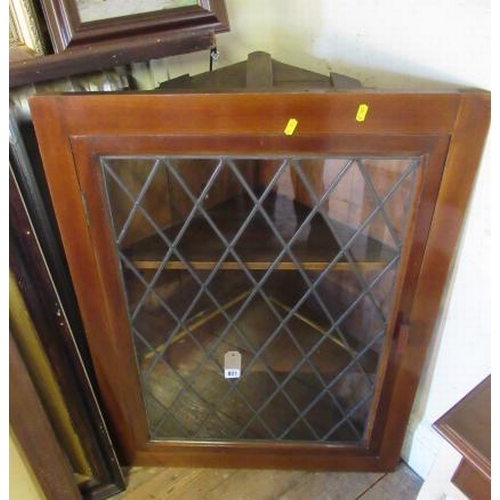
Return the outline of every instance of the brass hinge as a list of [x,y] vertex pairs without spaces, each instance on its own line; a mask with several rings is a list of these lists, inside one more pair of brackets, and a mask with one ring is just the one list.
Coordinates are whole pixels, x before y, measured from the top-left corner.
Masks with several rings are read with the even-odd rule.
[[87,225],[88,226],[90,227],[90,218],[88,208],[88,206],[85,194],[82,192],[81,191],[82,204]]

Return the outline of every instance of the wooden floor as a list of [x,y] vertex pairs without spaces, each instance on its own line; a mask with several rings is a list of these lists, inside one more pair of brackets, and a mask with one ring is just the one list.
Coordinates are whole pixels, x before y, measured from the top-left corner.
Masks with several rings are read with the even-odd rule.
[[232,500],[261,500],[266,499],[295,500],[328,500],[332,499],[347,500],[361,499],[366,500],[411,500],[416,498],[423,481],[402,461],[394,473],[348,473],[336,472],[320,473],[300,471],[205,469],[175,468],[132,468],[128,473],[128,486],[126,491],[113,497],[112,500],[158,500],[162,499],[195,500],[203,499]]

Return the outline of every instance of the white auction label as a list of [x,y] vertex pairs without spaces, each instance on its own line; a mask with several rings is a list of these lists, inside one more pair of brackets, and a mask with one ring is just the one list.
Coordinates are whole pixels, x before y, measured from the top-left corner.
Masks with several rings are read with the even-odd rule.
[[241,354],[236,351],[227,351],[224,357],[224,378],[228,379],[235,378],[240,378],[241,374]]

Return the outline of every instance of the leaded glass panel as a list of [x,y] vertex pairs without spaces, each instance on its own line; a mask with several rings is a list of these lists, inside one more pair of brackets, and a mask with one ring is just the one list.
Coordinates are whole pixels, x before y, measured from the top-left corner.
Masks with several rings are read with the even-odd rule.
[[[140,157],[102,156],[101,165],[127,303],[137,362],[152,439],[253,440],[359,443],[364,436],[374,393],[377,373],[394,296],[394,290],[421,160],[417,157],[330,157],[198,158],[154,156]],[[240,353],[240,371],[227,377],[226,354]]]

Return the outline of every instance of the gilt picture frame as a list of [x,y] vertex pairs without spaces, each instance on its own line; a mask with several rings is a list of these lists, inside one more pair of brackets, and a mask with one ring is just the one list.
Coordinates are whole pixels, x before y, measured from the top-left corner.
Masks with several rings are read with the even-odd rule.
[[27,57],[32,57],[45,54],[48,48],[43,33],[43,20],[40,19],[40,15],[33,0],[9,0],[9,39],[10,59],[23,59]]

